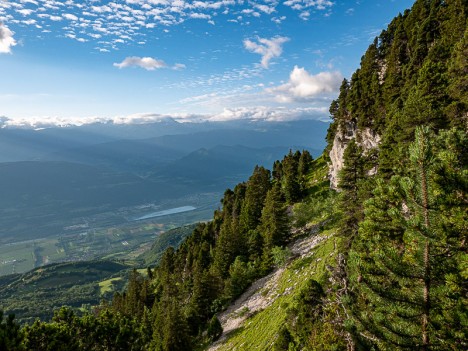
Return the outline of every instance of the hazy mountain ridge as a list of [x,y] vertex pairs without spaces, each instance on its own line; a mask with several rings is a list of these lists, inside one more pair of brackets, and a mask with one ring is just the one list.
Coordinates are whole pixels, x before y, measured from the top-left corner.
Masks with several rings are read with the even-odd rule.
[[[274,160],[289,150],[282,145],[299,145],[300,140],[304,142],[303,147],[321,149],[327,123],[315,121],[300,121],[284,123],[244,122],[210,123],[179,123],[172,120],[146,125],[103,125],[100,133],[97,125],[36,130],[8,128],[0,130],[0,145],[5,151],[0,158],[7,162],[0,163],[0,189],[3,195],[0,201],[1,223],[0,236],[23,240],[59,234],[63,228],[104,212],[109,213],[120,208],[167,201],[204,192],[216,192],[221,194],[224,189],[246,178],[256,164],[270,167]],[[136,139],[136,133],[143,132],[140,137],[152,135],[154,137]],[[322,136],[316,141],[308,136],[314,133]],[[125,135],[130,139],[120,139]],[[169,131],[176,134],[166,135]]]
[[[313,120],[284,122],[266,122],[243,120],[245,121],[227,122],[180,123],[174,121],[168,125],[163,123],[157,123],[129,125],[97,124],[76,127],[50,128],[39,130],[30,129],[6,128],[0,129],[0,145],[5,152],[0,156],[0,162],[40,160],[62,160],[67,155],[60,155],[63,150],[74,151],[79,155],[80,148],[84,148],[84,154],[91,152],[88,148],[97,147],[96,152],[105,152],[106,146],[111,150],[115,145],[115,150],[123,149],[118,143],[128,143],[131,149],[133,142],[138,149],[133,152],[141,151],[141,143],[184,152],[188,153],[200,148],[209,148],[218,145],[243,145],[256,148],[283,145],[303,145],[310,148],[319,149],[324,148],[323,135],[328,127],[328,123]],[[71,157],[68,161],[74,161],[72,152]],[[59,158],[53,158],[57,152]]]

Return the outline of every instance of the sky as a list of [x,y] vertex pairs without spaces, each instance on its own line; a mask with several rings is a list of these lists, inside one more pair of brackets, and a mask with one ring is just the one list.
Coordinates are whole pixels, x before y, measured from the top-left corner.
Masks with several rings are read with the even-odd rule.
[[34,124],[47,123],[64,125],[111,121],[115,123],[142,123],[167,117],[182,121],[213,120],[219,121],[248,118],[267,120],[327,119],[330,102],[337,97],[342,78],[349,78],[359,66],[360,59],[369,45],[397,14],[412,6],[413,0],[360,0],[356,1],[308,0],[224,0],[202,1],[167,0],[94,0],[80,1],[32,0],[10,1],[0,0],[0,115],[4,124]]

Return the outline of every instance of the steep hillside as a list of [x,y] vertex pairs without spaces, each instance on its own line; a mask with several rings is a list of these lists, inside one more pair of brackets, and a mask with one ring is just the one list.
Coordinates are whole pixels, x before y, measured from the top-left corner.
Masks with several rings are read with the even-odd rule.
[[337,208],[342,213],[337,233],[343,238],[343,279],[335,288],[342,292],[338,300],[342,307],[340,319],[344,336],[350,349],[404,350],[409,349],[434,350],[455,350],[468,348],[468,290],[466,284],[467,217],[468,161],[468,114],[467,53],[468,47],[467,2],[456,1],[416,1],[412,9],[396,17],[367,50],[358,69],[349,81],[343,81],[338,99],[333,102],[330,109],[334,121],[329,130],[330,180],[341,193]]
[[370,46],[362,58],[361,65],[349,80],[342,81],[339,98],[331,103],[330,112],[334,121],[330,127],[327,138],[331,164],[330,170],[332,185],[335,189],[338,185],[338,174],[344,164],[343,155],[348,143],[355,139],[358,144],[369,157],[370,169],[378,164],[379,174],[388,175],[396,173],[405,166],[403,161],[407,158],[407,145],[414,137],[414,130],[419,125],[428,125],[437,130],[453,127],[466,129],[468,125],[468,85],[466,81],[467,74],[468,32],[466,23],[468,6],[465,0],[444,1],[416,1],[412,9],[398,15]]

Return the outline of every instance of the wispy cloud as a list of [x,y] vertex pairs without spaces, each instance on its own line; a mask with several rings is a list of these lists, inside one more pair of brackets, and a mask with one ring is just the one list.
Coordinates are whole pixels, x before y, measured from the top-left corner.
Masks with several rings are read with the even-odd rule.
[[314,8],[318,10],[325,10],[333,6],[334,5],[333,1],[327,0],[288,0],[283,3],[283,5],[291,7],[292,9],[300,11],[304,9],[310,8]]
[[[22,0],[18,1],[0,1],[0,17],[6,23],[13,21],[25,23],[34,20],[37,25],[43,27],[51,26],[53,32],[60,36],[70,28],[83,35],[99,41],[106,49],[117,50],[119,46],[135,41],[140,40],[146,30],[150,29],[159,32],[171,26],[179,25],[191,20],[202,20],[214,25],[223,21],[237,23],[241,25],[248,24],[244,16],[251,19],[265,17],[277,23],[284,21],[286,17],[278,17],[279,6],[286,6],[304,17],[309,9],[325,12],[333,7],[333,2],[326,0],[290,0],[286,1],[270,0],[261,1],[257,0],[242,1],[232,0],[209,0],[203,1],[165,0],[150,0],[100,1],[96,0],[84,1],[69,0],[65,1],[47,0]],[[98,38],[90,34],[99,34]]]
[[13,38],[13,34],[14,34],[7,26],[0,22],[0,53],[11,53],[11,48],[17,44],[15,39]]
[[325,94],[332,94],[337,92],[344,76],[338,71],[332,72],[321,72],[315,75],[312,75],[303,68],[295,66],[293,70],[290,74],[289,81],[282,85],[272,88],[267,89],[267,91],[275,96],[277,100],[281,102],[308,101],[315,99],[319,96]]
[[173,65],[172,68],[174,70],[182,70],[186,68],[186,65],[185,64],[177,63]]
[[255,42],[249,39],[244,40],[244,46],[248,51],[262,55],[261,64],[263,68],[268,68],[270,62],[273,58],[278,57],[282,54],[283,48],[282,49],[283,44],[291,40],[287,37],[277,36],[269,39],[257,37]]

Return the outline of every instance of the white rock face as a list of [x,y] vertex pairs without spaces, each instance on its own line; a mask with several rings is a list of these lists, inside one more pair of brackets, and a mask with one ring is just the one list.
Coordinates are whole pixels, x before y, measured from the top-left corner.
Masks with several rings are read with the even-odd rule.
[[372,149],[378,148],[379,145],[381,140],[381,136],[376,133],[369,128],[365,128],[364,130],[361,130],[357,132],[358,136],[357,139],[359,147],[360,146],[365,150],[363,151],[368,151]]
[[[345,125],[345,130],[344,132],[339,128],[335,136],[332,149],[329,154],[331,162],[329,166],[329,176],[331,188],[337,190],[339,181],[338,176],[339,172],[342,168],[344,163],[343,160],[343,155],[348,143],[355,138],[359,146],[363,148],[364,152],[377,148],[381,140],[381,136],[376,133],[369,128],[366,128],[362,130],[357,130],[355,122],[347,122]],[[378,171],[375,167],[368,172],[369,175],[373,175]]]
[[348,121],[345,125],[345,131],[342,130],[342,128],[338,128],[333,142],[333,146],[329,154],[331,162],[329,166],[329,174],[330,184],[331,188],[336,190],[339,181],[338,176],[339,171],[343,168],[343,155],[349,141],[355,138],[356,128],[356,124]]

